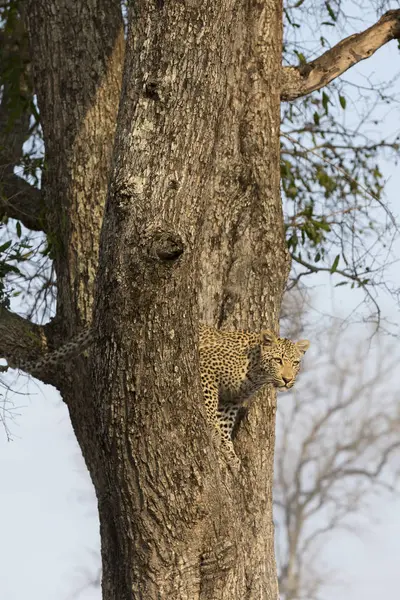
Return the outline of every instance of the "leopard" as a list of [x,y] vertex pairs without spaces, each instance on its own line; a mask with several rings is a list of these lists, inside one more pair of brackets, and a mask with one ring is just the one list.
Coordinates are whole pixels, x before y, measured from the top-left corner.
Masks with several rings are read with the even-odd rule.
[[[239,466],[239,460],[235,452],[232,436],[240,408],[246,407],[255,394],[268,384],[282,391],[292,389],[299,371],[301,361],[310,344],[308,340],[304,339],[294,342],[286,338],[277,337],[272,330],[267,329],[256,332],[241,330],[228,331],[214,328],[205,324],[200,324],[198,345],[201,381],[206,414],[213,435],[220,444],[228,459],[235,466]],[[44,356],[39,361],[21,363],[18,367],[34,375],[39,375],[43,370],[54,368],[86,349],[94,340],[93,330],[88,328],[55,351]]]
[[38,377],[46,371],[59,367],[63,363],[78,355],[82,354],[94,341],[94,333],[92,328],[88,327],[83,329],[69,341],[62,345],[52,352],[49,352],[45,354],[39,359],[35,361],[21,361],[15,366],[19,369]]
[[249,402],[258,391],[268,384],[282,391],[292,389],[300,368],[301,361],[310,344],[309,340],[304,339],[294,342],[286,338],[277,337],[270,329],[253,332],[242,330],[229,331],[216,329],[202,324],[199,331],[200,374],[207,418],[217,439],[230,462],[237,467],[240,462],[233,446],[232,433],[237,421],[239,410],[248,406]]

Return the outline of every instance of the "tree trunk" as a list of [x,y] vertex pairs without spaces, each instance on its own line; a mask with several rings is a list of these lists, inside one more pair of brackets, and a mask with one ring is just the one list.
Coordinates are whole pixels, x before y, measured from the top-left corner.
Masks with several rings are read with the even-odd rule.
[[26,18],[35,58],[35,80],[45,137],[48,168],[45,185],[49,227],[53,234],[59,293],[55,333],[68,335],[89,319],[93,302],[97,340],[90,357],[61,372],[57,384],[69,408],[72,422],[95,486],[99,505],[103,566],[103,599],[108,600],[156,599],[185,600],[256,600],[277,598],[272,512],[272,482],[275,400],[272,394],[259,395],[240,424],[234,445],[242,462],[238,473],[224,463],[206,422],[199,377],[196,327],[200,319],[218,327],[276,327],[289,264],[285,243],[279,187],[279,88],[277,84],[281,61],[281,3],[277,0],[182,2],[132,2],[112,173],[101,238],[98,269],[98,237],[111,161],[122,58],[122,32],[118,3],[110,0],[30,0]]
[[38,98],[46,150],[46,165],[43,184],[47,214],[47,235],[54,259],[57,276],[57,317],[63,334],[71,335],[83,324],[91,320],[93,289],[98,259],[98,243],[109,176],[121,83],[124,41],[120,6],[111,0],[31,0],[27,3],[26,18],[33,58],[35,87]]

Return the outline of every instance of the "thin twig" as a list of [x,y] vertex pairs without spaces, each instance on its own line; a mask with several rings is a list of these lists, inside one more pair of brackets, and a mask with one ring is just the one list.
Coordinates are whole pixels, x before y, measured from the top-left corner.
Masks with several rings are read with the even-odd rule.
[[300,142],[288,134],[282,133],[282,136],[289,140],[291,143],[296,144],[306,151],[313,154],[337,171],[344,175],[347,179],[357,185],[359,189],[376,201],[384,210],[389,217],[396,230],[398,231],[398,227],[395,218],[392,213],[379,197],[375,194],[369,189],[364,186],[351,176],[346,170],[332,162],[332,161],[325,157],[314,149],[310,149],[305,146]]

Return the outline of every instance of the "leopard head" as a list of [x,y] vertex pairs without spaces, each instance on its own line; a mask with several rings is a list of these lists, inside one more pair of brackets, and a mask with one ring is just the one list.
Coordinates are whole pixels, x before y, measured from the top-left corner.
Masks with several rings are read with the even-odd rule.
[[294,342],[285,338],[278,338],[271,330],[263,330],[260,335],[261,367],[265,374],[267,381],[282,390],[290,389],[294,384],[300,368],[301,359],[311,343],[307,340],[301,340]]

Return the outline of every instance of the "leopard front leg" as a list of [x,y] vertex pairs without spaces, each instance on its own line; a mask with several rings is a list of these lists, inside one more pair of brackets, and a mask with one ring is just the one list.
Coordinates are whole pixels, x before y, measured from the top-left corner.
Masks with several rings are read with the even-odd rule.
[[[215,383],[206,382],[202,378],[203,392],[207,417],[212,428],[213,434],[219,439],[222,448],[226,453],[231,464],[238,466],[240,462],[234,450],[234,447],[231,438],[231,433],[234,423],[230,429],[227,425],[228,421],[225,422],[221,416],[220,410],[218,407],[219,394],[218,396],[218,387]],[[236,413],[234,419],[236,418]]]
[[220,427],[226,437],[230,440],[232,439],[232,432],[236,422],[238,412],[241,406],[236,404],[230,403],[223,403],[218,406],[217,412],[220,423]]
[[[230,403],[220,404],[217,410],[217,415],[219,420],[219,424],[223,439],[227,445],[233,449],[232,436],[232,432],[236,422],[237,416],[240,406],[236,404]],[[238,459],[235,452],[236,461]]]

